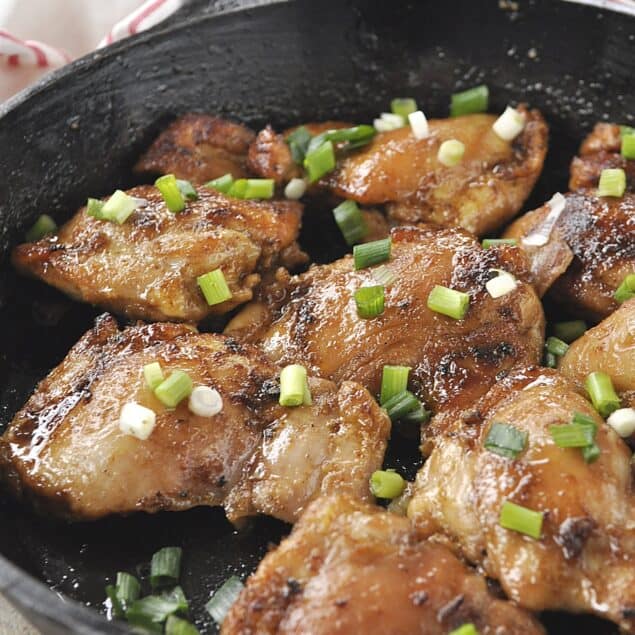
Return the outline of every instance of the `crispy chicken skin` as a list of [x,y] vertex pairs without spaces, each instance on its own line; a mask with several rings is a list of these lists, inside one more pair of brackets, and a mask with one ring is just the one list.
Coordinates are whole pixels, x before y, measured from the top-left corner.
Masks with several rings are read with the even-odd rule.
[[616,168],[624,168],[627,178],[627,189],[635,192],[635,161],[624,158],[621,154],[621,134],[619,125],[608,123],[598,123],[584,141],[581,146],[579,155],[572,160],[570,171],[569,189],[574,190],[597,187],[600,175],[603,169]]
[[488,593],[484,579],[466,567],[443,545],[417,540],[406,519],[341,495],[318,499],[310,505],[288,538],[266,556],[223,622],[221,635],[276,634],[348,635],[355,633],[370,635],[444,635],[466,623],[472,623],[482,635],[498,633],[525,635],[544,633],[543,629],[534,618],[511,603],[495,598]]
[[[234,199],[206,188],[199,188],[199,200],[188,202],[185,210],[177,214],[169,212],[159,191],[151,186],[138,186],[127,192],[146,201],[121,225],[92,218],[83,207],[54,236],[16,247],[12,255],[13,264],[21,271],[41,279],[75,298],[133,318],[152,320],[198,321],[212,314],[223,314],[252,298],[252,290],[260,281],[262,275],[278,265],[294,266],[305,259],[296,242],[301,223],[302,205],[291,201],[259,201]],[[223,271],[233,299],[209,307],[197,284],[197,276],[219,268]]]
[[147,151],[136,164],[135,171],[142,173],[165,174],[172,173],[180,178],[201,184],[230,172],[236,179],[249,176],[246,163],[248,149],[255,137],[254,132],[241,124],[210,115],[195,113],[189,113],[179,118],[160,134]]
[[[530,192],[541,171],[547,148],[548,129],[540,113],[523,109],[527,116],[527,126],[512,144],[502,140],[492,131],[495,115],[480,114],[429,121],[430,136],[417,141],[409,127],[377,134],[371,143],[341,160],[335,170],[322,180],[338,196],[355,200],[364,205],[387,204],[390,218],[401,224],[412,224],[422,221],[464,228],[478,235],[484,235],[501,227],[517,213]],[[440,144],[447,139],[457,139],[465,143],[465,154],[460,165],[450,168],[444,166],[436,159]]]
[[[346,381],[338,388],[329,381],[310,378],[313,405],[287,409],[278,404],[278,369],[266,361],[259,351],[217,334],[199,334],[190,326],[166,323],[134,326],[119,330],[114,319],[104,314],[39,386],[0,439],[0,474],[6,486],[19,497],[43,509],[74,519],[94,519],[110,514],[140,511],[180,510],[200,505],[223,506],[231,521],[262,512],[292,523],[310,501],[322,494],[343,491],[365,500],[370,498],[368,478],[381,465],[390,427],[389,419],[363,387]],[[167,375],[178,368],[187,372],[195,384],[217,388],[223,400],[223,411],[212,417],[197,417],[188,408],[186,399],[174,409],[165,408],[143,381],[143,366],[158,360]],[[156,428],[146,441],[120,432],[119,416],[123,404],[133,401],[156,411]]]
[[596,371],[606,372],[611,378],[614,386],[621,398],[623,407],[635,407],[635,300],[629,300],[623,304],[613,313],[599,324],[585,333],[572,344],[562,359],[559,367],[562,373],[582,385],[589,373]]
[[[363,319],[358,316],[353,294],[360,286],[377,284],[373,276],[373,267],[355,271],[350,255],[329,265],[313,266],[304,274],[292,277],[283,275],[273,284],[263,289],[258,300],[250,304],[229,323],[225,332],[259,345],[268,357],[278,364],[303,363],[314,374],[339,382],[348,379],[359,382],[375,394],[379,391],[383,364],[398,364],[412,366],[411,387],[435,410],[452,405],[468,404],[486,391],[498,375],[518,364],[538,363],[543,343],[544,319],[541,305],[531,286],[520,280],[515,291],[495,300],[484,289],[492,269],[502,269],[522,275],[525,261],[521,251],[513,247],[483,250],[475,238],[462,230],[429,227],[398,227],[392,230],[392,256],[388,265],[396,281],[387,287],[384,313],[372,319]],[[458,321],[427,309],[427,298],[434,285],[444,285],[470,294],[471,302],[466,317]]]
[[[471,422],[460,419],[443,424],[446,434],[436,437],[434,450],[419,473],[408,514],[423,536],[441,531],[453,540],[468,560],[482,567],[488,576],[499,580],[507,595],[523,607],[538,611],[552,609],[590,613],[612,620],[630,632],[635,632],[635,511],[629,449],[569,381],[553,370],[537,369],[517,372],[500,382],[475,405]],[[569,423],[576,411],[592,418],[598,426],[596,441],[602,452],[595,463],[586,464],[578,448],[559,449],[554,443],[548,425]],[[504,458],[485,449],[483,443],[493,422],[509,423],[528,434],[527,449],[515,459]],[[503,527],[498,523],[501,506],[505,500],[545,514],[539,541]]]
[[565,194],[566,207],[559,217],[546,245],[539,247],[523,245],[523,239],[542,226],[550,210],[549,204],[526,214],[512,224],[505,232],[505,237],[517,239],[520,246],[527,252],[538,291],[543,292],[550,288],[549,297],[573,316],[599,321],[617,308],[613,294],[626,275],[635,272],[635,194],[628,193],[621,197],[598,197],[594,190],[584,190]]

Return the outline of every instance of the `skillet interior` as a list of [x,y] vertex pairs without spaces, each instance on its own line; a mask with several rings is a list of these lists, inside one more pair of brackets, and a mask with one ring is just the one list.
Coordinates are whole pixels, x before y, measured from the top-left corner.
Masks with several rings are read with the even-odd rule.
[[[88,327],[97,311],[76,304],[40,284],[16,277],[5,262],[9,248],[42,211],[62,220],[89,196],[102,195],[133,181],[128,169],[161,127],[176,114],[194,109],[230,115],[257,127],[268,122],[279,126],[309,119],[342,118],[365,122],[386,108],[391,96],[414,95],[431,116],[445,116],[450,93],[483,82],[490,86],[492,111],[501,111],[508,101],[526,100],[543,111],[551,126],[551,147],[542,178],[525,208],[542,203],[555,191],[566,189],[568,163],[585,132],[599,119],[634,123],[627,115],[633,103],[635,19],[551,0],[520,1],[516,11],[509,2],[462,0],[402,3],[327,0],[319,3],[303,1],[251,9],[216,17],[205,14],[209,3],[203,1],[184,23],[168,26],[83,59],[4,108],[0,123],[0,254],[4,255],[0,278],[0,430],[5,426],[36,384]],[[0,551],[9,561],[66,596],[100,609],[105,583],[120,569],[135,571],[160,546],[177,543],[185,548],[184,587],[194,606],[194,616],[205,633],[213,630],[201,607],[208,596],[231,572],[246,574],[287,527],[266,518],[237,534],[217,510],[198,509],[187,513],[112,519],[88,525],[61,526],[34,516],[9,501],[0,501]],[[10,565],[0,562],[0,585],[50,632],[125,632],[70,603],[63,602]],[[611,628],[595,619],[547,616],[552,632],[611,633]],[[305,246],[317,260],[329,260],[341,254],[342,244],[334,240],[306,240],[312,231],[304,231]],[[416,460],[413,451],[404,453],[406,463]],[[392,453],[401,454],[404,444],[397,442]],[[329,235],[331,227],[312,228]]]

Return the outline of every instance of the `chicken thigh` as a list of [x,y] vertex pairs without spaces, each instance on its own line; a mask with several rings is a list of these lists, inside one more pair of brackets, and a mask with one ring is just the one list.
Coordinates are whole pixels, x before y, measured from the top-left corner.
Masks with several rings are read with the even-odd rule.
[[481,635],[500,633],[526,635],[544,633],[535,618],[510,603],[489,595],[484,579],[466,567],[446,548],[438,544],[417,540],[406,519],[341,495],[317,499],[305,512],[289,537],[266,556],[223,622],[221,635],[274,634],[350,635],[355,633],[367,635],[444,635],[466,624],[472,624]]
[[[200,505],[224,507],[231,521],[262,512],[293,523],[307,504],[319,495],[342,491],[364,500],[370,499],[369,476],[381,466],[390,428],[390,420],[361,385],[344,381],[339,388],[327,380],[309,379],[312,404],[292,408],[279,406],[279,371],[256,350],[219,335],[198,333],[190,326],[166,323],[128,327],[120,331],[113,317],[104,314],[39,386],[0,439],[0,475],[4,483],[16,496],[52,513],[75,519],[94,519],[110,514],[121,514],[139,511],[181,510]],[[222,410],[213,416],[197,416],[184,398],[175,408],[166,408],[144,381],[144,365],[159,361],[166,377],[174,370],[186,371],[194,384],[216,388],[222,400]],[[146,440],[125,433],[119,424],[123,405],[132,402],[150,409],[156,414],[156,426]]]

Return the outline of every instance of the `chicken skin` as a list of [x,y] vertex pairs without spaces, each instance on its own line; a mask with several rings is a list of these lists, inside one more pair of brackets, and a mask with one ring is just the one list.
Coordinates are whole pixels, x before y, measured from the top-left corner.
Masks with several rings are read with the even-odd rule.
[[612,295],[626,276],[635,271],[635,194],[627,193],[622,197],[598,197],[595,190],[582,190],[565,194],[566,205],[550,232],[546,230],[548,241],[545,245],[533,246],[524,242],[531,233],[540,233],[547,225],[550,206],[546,205],[526,214],[512,224],[505,232],[505,238],[515,238],[528,255],[537,290],[542,294],[549,289],[549,298],[571,316],[598,321],[609,315],[618,305]]
[[[635,632],[635,502],[631,472],[631,453],[621,438],[603,421],[570,381],[550,369],[519,371],[503,380],[475,405],[470,419],[458,417],[441,425],[446,434],[436,436],[434,450],[419,473],[407,514],[423,536],[440,532],[450,537],[468,560],[482,567],[487,575],[499,581],[508,597],[529,610],[558,610],[594,614],[611,620],[630,632]],[[575,412],[588,416],[597,424],[596,442],[601,452],[595,462],[586,463],[580,449],[556,447],[548,426],[570,423]],[[537,539],[503,527],[498,520],[504,500],[543,514],[542,528]],[[494,422],[508,424],[527,435],[526,447],[514,458],[504,457],[485,448],[485,441]]]
[[500,633],[524,635],[544,633],[543,629],[534,618],[511,603],[495,598],[488,593],[484,579],[466,567],[443,545],[417,540],[407,520],[345,496],[332,496],[319,499],[310,505],[288,538],[265,557],[224,620],[221,635],[274,634],[348,635],[355,633],[370,635],[444,635],[465,624],[473,624],[481,635]]
[[[42,280],[75,298],[132,318],[197,322],[210,315],[223,314],[252,298],[253,289],[267,272],[280,265],[293,267],[306,260],[296,241],[301,223],[302,205],[291,201],[259,201],[234,199],[204,187],[198,189],[198,200],[188,201],[185,210],[177,214],[170,213],[158,189],[152,186],[138,186],[127,192],[141,202],[128,220],[122,225],[94,218],[83,207],[53,236],[16,247],[12,255],[13,263],[19,270]],[[197,277],[217,269],[222,271],[232,296],[229,300],[209,306],[197,283]]]
[[[253,514],[267,514],[293,523],[308,503],[319,495],[344,491],[365,501],[370,498],[368,479],[381,465],[390,429],[389,418],[362,386],[344,381],[340,387],[321,379],[308,380],[313,404],[291,408],[278,405],[280,370],[265,360],[259,351],[217,334],[200,334],[190,326],[168,323],[134,326],[119,330],[114,319],[104,314],[39,386],[0,439],[0,478],[11,492],[41,509],[73,519],[94,519],[107,515],[142,511],[181,510],[197,506],[223,506],[230,520],[235,521]],[[174,370],[186,371],[194,384],[216,388],[222,399],[222,411],[210,417],[194,415],[185,399],[172,409],[166,408],[144,381],[143,366],[158,361],[167,377]],[[135,402],[156,412],[156,427],[145,441],[122,431],[119,420],[123,404]]]
[[[376,284],[374,267],[355,270],[352,257],[347,256],[329,265],[312,266],[307,272],[293,277],[282,275],[228,324],[226,333],[259,346],[274,363],[285,364],[295,362],[306,364],[311,373],[339,382],[348,379],[359,382],[375,394],[379,391],[383,366],[387,364],[411,366],[411,389],[434,410],[468,404],[486,391],[498,375],[518,364],[534,364],[539,361],[543,344],[544,318],[541,304],[531,286],[519,280],[516,288],[505,296],[495,299],[484,289],[493,269],[502,269],[522,276],[525,259],[516,247],[484,250],[473,236],[461,230],[430,227],[400,227],[392,230],[392,257],[386,265],[396,280],[386,287],[385,312],[371,320],[358,317],[353,293],[360,287]],[[435,284],[470,294],[470,306],[464,319],[458,320],[434,312],[426,306],[428,297]]]
[[627,189],[635,192],[635,161],[627,159],[621,155],[621,131],[619,125],[608,123],[598,123],[584,141],[581,146],[579,155],[572,160],[570,171],[569,189],[574,190],[597,187],[600,175],[603,169],[610,169],[619,168],[624,169],[627,179]]
[[240,124],[210,115],[195,113],[189,113],[176,120],[164,131],[157,138],[135,166],[135,171],[142,173],[163,174],[173,173],[179,178],[201,184],[229,173],[235,178],[243,178],[249,176],[247,168],[247,151],[255,136],[254,132]]

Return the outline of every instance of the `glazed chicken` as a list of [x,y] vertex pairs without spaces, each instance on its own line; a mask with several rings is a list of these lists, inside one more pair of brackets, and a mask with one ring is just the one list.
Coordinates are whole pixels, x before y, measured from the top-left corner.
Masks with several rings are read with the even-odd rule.
[[[621,438],[603,421],[572,383],[553,370],[536,369],[516,372],[497,384],[484,398],[474,404],[470,417],[457,417],[436,426],[445,430],[445,434],[436,436],[434,450],[419,473],[407,514],[424,537],[439,531],[447,535],[470,562],[482,567],[487,575],[499,581],[508,597],[529,610],[560,610],[594,614],[611,620],[630,632],[635,632],[635,502],[631,472],[631,453]],[[596,442],[601,452],[595,462],[585,463],[581,449],[556,447],[548,426],[570,423],[575,412],[588,416],[597,424]],[[494,422],[508,424],[527,435],[526,447],[516,458],[507,458],[485,448],[484,443]],[[538,539],[500,526],[499,515],[506,500],[544,515]]]
[[[494,269],[502,269],[522,276],[525,259],[516,247],[484,250],[473,236],[461,230],[430,227],[401,227],[392,230],[392,257],[386,265],[396,280],[386,288],[385,312],[371,320],[358,317],[353,293],[362,286],[376,284],[374,267],[356,270],[349,255],[329,265],[313,266],[306,273],[291,277],[281,274],[276,282],[264,288],[256,301],[250,304],[227,325],[226,333],[257,345],[277,364],[302,363],[314,374],[339,382],[348,379],[361,383],[375,394],[379,391],[382,369],[385,363],[412,366],[411,387],[433,410],[469,403],[487,390],[500,374],[519,364],[533,364],[539,361],[543,344],[544,318],[541,305],[531,286],[519,280],[516,289],[501,298],[493,299],[484,288]],[[464,319],[458,320],[434,312],[427,307],[428,296],[435,285],[442,285],[470,294],[470,306]]]
[[229,173],[235,178],[243,178],[249,176],[246,164],[248,150],[255,137],[254,133],[243,125],[214,116],[196,113],[189,113],[176,120],[164,131],[157,138],[135,166],[135,170],[142,173],[163,174],[173,173],[179,178],[201,184]]
[[[197,322],[210,315],[225,313],[252,298],[253,290],[263,275],[280,265],[293,267],[307,259],[296,243],[301,223],[301,204],[290,201],[259,201],[230,198],[205,187],[198,189],[198,201],[188,201],[185,210],[177,214],[169,212],[158,189],[152,186],[137,186],[127,193],[139,199],[139,206],[125,223],[119,224],[96,219],[82,208],[53,236],[16,247],[12,255],[14,265],[21,271],[41,279],[75,298],[132,318]],[[230,300],[209,306],[197,284],[197,277],[217,269],[221,269],[232,295]]]
[[221,635],[274,634],[348,635],[355,633],[370,635],[444,635],[465,624],[473,624],[481,635],[500,633],[526,635],[545,632],[535,619],[511,603],[495,598],[489,594],[484,579],[466,567],[445,546],[416,539],[407,520],[345,496],[333,496],[319,499],[312,503],[286,540],[266,556],[223,622]]
[[[0,439],[0,475],[4,483],[16,496],[44,510],[73,519],[94,519],[110,514],[142,511],[181,510],[196,506],[223,506],[230,520],[235,521],[253,514],[268,514],[292,523],[311,500],[324,493],[346,492],[363,500],[370,499],[368,479],[381,466],[391,421],[366,390],[356,383],[343,382],[339,388],[327,380],[310,378],[311,405],[292,408],[278,405],[280,370],[267,362],[257,350],[220,335],[198,333],[190,326],[166,323],[134,326],[119,330],[114,319],[104,314],[39,386]],[[166,376],[176,369],[187,372],[194,384],[213,387],[221,394],[222,410],[212,417],[194,415],[185,399],[174,409],[166,408],[144,381],[143,366],[158,360]],[[121,431],[119,420],[123,404],[135,402],[156,412],[156,426],[146,441]]]
[[[598,197],[595,190],[583,190],[565,194],[566,205],[550,231],[547,219],[552,208],[547,204],[521,217],[506,230],[505,237],[515,238],[528,255],[536,288],[541,294],[550,289],[548,297],[573,317],[599,321],[618,307],[613,294],[624,278],[635,270],[635,194],[628,193],[621,197]],[[533,246],[526,243],[527,237],[542,233],[547,241],[545,245]]]
[[621,154],[621,133],[619,125],[607,123],[598,123],[582,144],[578,156],[571,162],[569,188],[573,190],[597,187],[600,175],[603,169],[620,168],[624,169],[627,177],[627,189],[635,192],[635,161],[624,158]]

